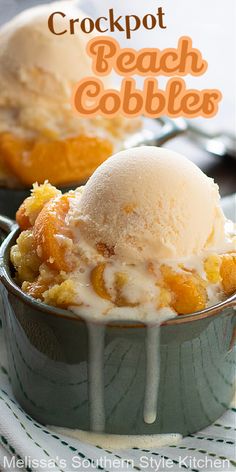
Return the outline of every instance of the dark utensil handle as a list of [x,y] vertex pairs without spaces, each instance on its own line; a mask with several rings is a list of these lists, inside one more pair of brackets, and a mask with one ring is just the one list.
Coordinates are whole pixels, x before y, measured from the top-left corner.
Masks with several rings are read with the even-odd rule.
[[186,132],[187,130],[187,125],[185,120],[181,118],[175,119],[171,119],[168,117],[164,116],[155,120],[158,121],[162,124],[162,129],[160,133],[156,138],[156,142],[155,144],[156,146],[160,146],[162,145],[171,139],[172,139]]
[[163,117],[156,120],[162,124],[162,128],[160,132],[154,139],[154,145],[157,146],[161,146],[167,142],[168,141],[186,132],[187,128],[186,124],[184,119],[180,119],[180,118],[177,120],[171,119],[167,117]]

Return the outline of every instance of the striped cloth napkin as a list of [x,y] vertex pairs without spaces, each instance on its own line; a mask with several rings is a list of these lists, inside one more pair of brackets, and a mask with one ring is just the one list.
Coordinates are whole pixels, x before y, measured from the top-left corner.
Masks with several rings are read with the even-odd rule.
[[[0,471],[45,471],[72,472],[77,470],[88,471],[100,470],[105,472],[122,471],[143,471],[152,472],[169,470],[174,472],[187,470],[191,472],[224,471],[236,472],[236,451],[235,447],[236,429],[236,408],[235,402],[228,411],[211,426],[197,433],[186,437],[176,446],[159,448],[155,450],[136,448],[120,451],[93,446],[71,438],[55,433],[37,422],[23,411],[14,398],[12,391],[8,374],[7,360],[2,328],[0,323]],[[236,221],[236,195],[224,199],[224,210],[227,216]]]

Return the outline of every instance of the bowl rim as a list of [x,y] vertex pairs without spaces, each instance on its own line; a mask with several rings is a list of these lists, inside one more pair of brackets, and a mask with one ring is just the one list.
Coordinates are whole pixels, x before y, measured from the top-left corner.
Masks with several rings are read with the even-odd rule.
[[[21,300],[25,304],[34,308],[43,313],[57,317],[80,322],[85,322],[84,318],[80,317],[74,313],[72,311],[48,305],[24,293],[11,276],[10,271],[9,258],[10,250],[20,232],[18,224],[7,218],[3,218],[6,220],[5,231],[9,233],[0,246],[0,282],[6,287],[7,291],[13,294]],[[230,308],[236,308],[236,293],[227,299],[217,304],[199,311],[185,315],[178,315],[174,318],[164,321],[161,326],[170,326],[197,321],[215,316],[220,315],[223,310]],[[107,326],[117,328],[146,328],[146,323],[141,321],[140,322],[136,322],[121,320],[123,321],[117,320],[118,321],[107,322]],[[94,324],[98,324],[98,320],[94,320]]]

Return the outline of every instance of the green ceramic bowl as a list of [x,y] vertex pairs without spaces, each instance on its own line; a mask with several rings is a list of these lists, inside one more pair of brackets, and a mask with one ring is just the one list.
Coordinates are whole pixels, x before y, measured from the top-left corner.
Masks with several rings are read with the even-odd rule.
[[[234,376],[235,370],[233,344],[235,329],[235,317],[236,295],[212,308],[190,315],[180,316],[166,322],[160,327],[160,379],[157,406],[157,419],[151,424],[144,423],[143,416],[146,376],[146,344],[147,329],[143,324],[117,323],[106,326],[104,342],[102,386],[105,415],[105,433],[130,434],[179,433],[185,435],[198,431],[214,422],[228,407],[234,392]],[[10,233],[0,248],[0,269],[3,324],[8,351],[9,370],[13,389],[16,399],[29,414],[41,423],[86,430],[91,430],[91,419],[92,399],[98,392],[91,392],[91,375],[89,380],[91,362],[88,330],[86,324],[71,312],[47,306],[25,295],[14,282],[9,259],[10,248],[14,244],[19,231],[17,225],[5,218],[0,218],[1,229]],[[95,332],[100,328],[94,325]]]

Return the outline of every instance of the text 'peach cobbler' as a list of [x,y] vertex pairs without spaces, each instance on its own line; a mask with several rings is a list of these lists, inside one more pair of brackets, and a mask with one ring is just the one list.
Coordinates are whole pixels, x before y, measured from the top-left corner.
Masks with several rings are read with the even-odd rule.
[[85,186],[64,194],[48,183],[39,186],[35,183],[30,197],[25,200],[17,212],[17,219],[21,232],[16,244],[11,251],[11,259],[16,271],[16,278],[25,293],[50,305],[70,309],[89,317],[137,318],[143,320],[156,319],[166,313],[183,315],[198,311],[215,304],[236,292],[236,231],[233,223],[226,220],[219,205],[218,186],[192,163],[180,155],[164,149],[151,147],[141,147],[118,153],[100,166]]

